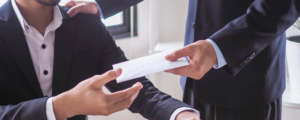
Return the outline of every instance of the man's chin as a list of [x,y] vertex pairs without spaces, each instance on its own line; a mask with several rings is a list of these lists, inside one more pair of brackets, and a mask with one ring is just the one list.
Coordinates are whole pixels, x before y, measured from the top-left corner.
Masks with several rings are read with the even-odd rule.
[[54,6],[59,5],[57,4],[61,1],[59,0],[35,0],[41,4],[48,6]]

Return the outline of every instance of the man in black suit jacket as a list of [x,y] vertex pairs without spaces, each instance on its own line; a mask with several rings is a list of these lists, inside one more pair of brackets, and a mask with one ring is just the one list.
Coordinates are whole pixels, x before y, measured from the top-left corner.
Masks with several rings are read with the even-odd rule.
[[[0,9],[0,95],[2,96],[0,100],[0,119],[29,120],[44,120],[49,118],[48,113],[53,113],[58,120],[73,117],[69,120],[84,120],[87,115],[107,115],[128,107],[131,112],[139,113],[147,119],[156,120],[169,120],[174,111],[181,107],[189,107],[189,105],[183,103],[162,92],[155,88],[151,82],[144,77],[129,82],[118,84],[113,80],[122,72],[120,70],[105,72],[112,69],[112,64],[122,62],[127,60],[121,49],[117,46],[105,27],[97,16],[81,14],[71,18],[67,14],[63,7],[56,6],[59,0],[20,0],[12,1],[8,0]],[[54,48],[53,52],[45,55],[53,54],[53,71],[45,71],[41,74],[36,72],[36,64],[41,66],[45,64],[40,64],[33,59],[35,55],[31,52],[35,52],[29,40],[33,40],[46,37],[50,34],[52,34],[48,40],[52,39]],[[48,103],[49,97],[45,96],[44,89],[41,83],[41,76],[46,76],[51,74],[53,75],[51,89],[51,94],[53,96],[53,110],[46,110]],[[50,22],[59,19],[57,15],[61,17],[60,26],[54,31],[47,34],[48,26],[53,27],[58,24]],[[105,86],[112,92],[114,92],[128,88],[128,90],[118,92],[114,94],[107,94],[103,93],[102,86],[107,82]],[[42,51],[50,47],[40,43],[37,48]],[[40,32],[38,37],[29,37],[34,32]],[[191,116],[198,116],[193,112],[185,112]],[[133,84],[139,81],[142,85],[138,84]],[[93,76],[97,74],[104,74],[99,76]],[[20,9],[17,13],[17,8]],[[42,53],[41,58],[44,57]]]
[[285,30],[291,26],[298,18],[300,14],[300,0],[244,0],[242,1],[228,0],[207,1],[203,0],[190,0],[189,8],[190,14],[188,16],[185,41],[186,47],[165,57],[169,60],[174,60],[181,56],[188,56],[192,64],[184,68],[167,71],[178,75],[188,76],[188,78],[182,77],[181,83],[185,84],[185,96],[195,96],[195,99],[184,98],[185,102],[196,107],[200,112],[204,111],[202,115],[203,119],[208,120],[214,119],[229,120],[233,119],[244,120],[252,119],[259,120],[281,120],[281,98],[285,88],[285,53],[286,41]]
[[[205,120],[266,120],[281,120],[281,97],[285,87],[285,30],[294,23],[300,14],[300,0],[194,0],[189,0],[189,8],[186,26],[185,48],[184,48],[165,57],[169,60],[174,60],[180,57],[188,56],[190,60],[190,66],[166,71],[188,77],[182,77],[181,82],[184,92],[184,102],[189,104],[200,110],[201,118]],[[115,6],[125,6],[119,4],[111,5],[115,0],[104,1],[98,0],[99,6],[114,6],[111,9],[119,8]],[[121,0],[122,2],[129,1],[142,1],[140,0]],[[106,11],[101,11],[106,15]]]

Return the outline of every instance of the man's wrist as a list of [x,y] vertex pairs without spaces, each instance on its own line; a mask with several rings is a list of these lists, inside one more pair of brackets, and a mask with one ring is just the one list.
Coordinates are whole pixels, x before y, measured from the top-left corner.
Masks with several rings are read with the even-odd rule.
[[69,105],[67,104],[69,103],[65,93],[61,94],[57,96],[53,97],[53,109],[55,116],[57,120],[64,120],[71,117],[76,115],[76,113],[70,109]]
[[180,112],[176,117],[175,120],[200,120],[200,116],[195,113],[196,112],[190,111],[184,111]]
[[217,64],[213,67],[216,69],[218,69],[226,65],[227,63],[219,47],[218,46],[214,41],[210,39],[206,39],[206,41],[210,42],[214,49],[216,53],[217,59]]
[[181,107],[179,108],[178,108],[174,111],[170,117],[170,120],[175,120],[178,115],[182,112],[186,111],[190,111],[193,112],[198,115],[199,119],[200,118],[200,114],[199,111],[196,110],[192,108],[186,107]]
[[56,120],[55,115],[53,109],[53,97],[51,97],[47,99],[46,104],[46,112],[47,120]]

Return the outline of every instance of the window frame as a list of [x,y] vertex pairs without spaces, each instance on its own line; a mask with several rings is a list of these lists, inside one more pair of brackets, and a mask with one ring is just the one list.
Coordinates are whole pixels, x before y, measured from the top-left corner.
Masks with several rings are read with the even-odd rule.
[[[129,8],[123,11],[123,24],[112,26],[105,27],[107,28],[107,29],[115,40],[125,38],[131,37],[131,9]],[[133,36],[137,36],[138,35],[137,32],[137,6],[135,6],[137,5],[133,6]]]

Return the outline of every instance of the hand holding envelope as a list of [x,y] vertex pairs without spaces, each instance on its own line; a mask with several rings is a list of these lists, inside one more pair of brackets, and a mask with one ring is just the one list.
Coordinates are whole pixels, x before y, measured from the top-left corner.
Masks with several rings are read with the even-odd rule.
[[173,49],[175,50],[171,50],[164,52],[159,53],[144,57],[116,64],[113,65],[113,69],[121,68],[122,70],[122,74],[116,79],[118,84],[119,83],[124,82],[130,80],[148,75],[160,72],[167,70],[185,66],[189,65],[188,61],[184,57],[179,59],[175,61],[167,61],[165,58],[165,56],[177,50],[178,49]]

